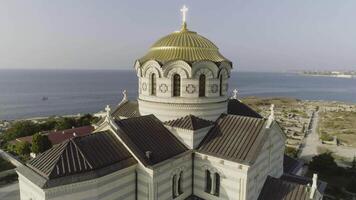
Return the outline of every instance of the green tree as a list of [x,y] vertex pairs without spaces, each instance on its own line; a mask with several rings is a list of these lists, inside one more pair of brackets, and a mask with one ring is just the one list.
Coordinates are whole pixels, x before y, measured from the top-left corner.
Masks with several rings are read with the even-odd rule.
[[57,120],[55,127],[55,129],[60,130],[69,129],[73,127],[76,127],[76,120],[74,118],[70,118],[64,117],[66,118],[61,118]]
[[37,153],[35,154],[41,153],[51,148],[52,146],[52,145],[47,135],[43,135],[39,133],[35,133],[37,134],[33,135],[32,142],[32,152]]
[[31,144],[28,142],[18,142],[15,147],[16,153],[19,155],[29,155],[31,151]]
[[350,178],[350,180],[348,184],[346,186],[346,190],[353,193],[356,193],[356,176],[353,176],[355,177]]
[[31,121],[20,121],[16,122],[7,130],[3,133],[3,138],[5,141],[9,141],[15,139],[19,137],[22,137],[32,135],[37,132],[38,132],[38,126],[34,123]]
[[338,167],[334,159],[331,154],[331,152],[327,152],[313,157],[311,162],[309,164],[309,168],[312,170],[320,172],[326,172],[330,173],[331,172],[335,172],[338,168]]

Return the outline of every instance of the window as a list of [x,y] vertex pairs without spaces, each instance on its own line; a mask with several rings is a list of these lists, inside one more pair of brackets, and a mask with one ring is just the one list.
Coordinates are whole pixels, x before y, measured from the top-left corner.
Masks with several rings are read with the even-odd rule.
[[223,77],[224,76],[220,75],[220,96],[223,96]]
[[181,79],[179,74],[175,74],[173,77],[173,96],[176,97],[180,96],[180,87],[181,87],[180,85]]
[[208,170],[207,169],[205,175],[206,173],[206,181],[205,192],[210,193],[211,191],[211,184],[212,180],[210,175],[210,171]]
[[205,86],[206,78],[204,74],[201,74],[199,78],[199,97],[204,97],[205,95]]
[[206,179],[205,192],[206,192],[213,195],[218,196],[220,195],[220,175],[217,173],[213,173],[208,170],[206,170]]
[[183,179],[182,181],[183,177],[183,171],[181,171],[179,175],[178,186],[178,191],[179,195],[183,193],[183,184],[182,186]]
[[172,197],[175,198],[177,193],[176,192],[176,184],[177,180],[176,182],[177,176],[178,175],[174,175],[172,179]]
[[151,76],[151,95],[156,95],[156,74],[153,73]]
[[215,195],[218,196],[219,196],[220,192],[220,175],[217,173],[215,173],[215,186],[216,184],[215,189]]
[[183,194],[183,172],[182,170],[179,174],[175,174],[172,178],[172,197],[175,198],[182,194]]

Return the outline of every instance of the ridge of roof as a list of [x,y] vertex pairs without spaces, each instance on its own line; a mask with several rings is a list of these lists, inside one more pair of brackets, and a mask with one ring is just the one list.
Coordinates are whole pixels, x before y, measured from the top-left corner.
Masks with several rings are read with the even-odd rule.
[[185,129],[190,130],[196,130],[207,127],[214,124],[214,122],[209,120],[203,119],[193,115],[190,114],[183,117],[172,120],[171,120],[164,122],[165,125],[173,127]]

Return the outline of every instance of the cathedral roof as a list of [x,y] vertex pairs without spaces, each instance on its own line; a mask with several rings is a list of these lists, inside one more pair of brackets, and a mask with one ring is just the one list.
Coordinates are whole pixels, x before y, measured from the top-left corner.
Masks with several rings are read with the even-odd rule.
[[148,115],[144,116],[136,117],[120,120],[117,120],[116,123],[119,129],[116,132],[118,135],[138,159],[146,166],[151,166],[160,162],[166,160],[182,153],[188,150],[162,123],[162,122],[153,115]]
[[217,121],[214,127],[209,131],[207,135],[203,140],[198,149],[199,152],[218,157],[228,160],[234,161],[245,164],[249,164],[253,163],[256,158],[260,148],[261,148],[264,141],[264,137],[266,136],[264,129],[265,119],[233,115],[229,115],[223,114]]
[[[307,184],[312,185],[312,180],[308,178],[299,176],[291,175],[284,175],[280,178],[276,178],[268,176],[260,193],[258,200],[310,200],[310,194],[311,188]],[[317,191],[323,194],[326,187],[326,183],[318,180],[317,185]],[[315,199],[317,198],[312,198]]]
[[120,117],[124,117],[128,118],[132,117],[136,117],[140,116],[139,110],[138,109],[138,105],[137,101],[127,101],[121,104],[111,113],[112,117],[119,119]]
[[[28,163],[25,165],[43,178],[37,177],[35,182],[42,187],[49,187],[56,185],[55,182],[63,184],[63,182],[69,183],[78,181],[82,181],[86,179],[90,179],[107,174],[132,165],[137,162],[117,139],[109,132],[99,132],[86,136],[73,138],[54,146],[50,149],[28,162]],[[29,170],[27,169],[18,169],[28,174]],[[60,179],[66,177],[71,176],[72,178],[66,180]],[[86,177],[74,177],[80,174]],[[58,179],[62,180],[51,182],[51,180],[55,180]],[[36,177],[35,175],[29,175],[29,177]]]
[[227,113],[229,114],[236,115],[244,116],[258,118],[262,118],[262,116],[251,108],[237,99],[229,99],[228,104],[228,109]]
[[218,47],[209,40],[195,32],[189,30],[184,27],[183,26],[182,30],[172,33],[163,37],[153,44],[146,55],[138,60],[140,61],[138,62],[143,63],[149,60],[155,60],[161,63],[165,63],[169,61],[176,60],[183,60],[191,63],[197,61],[201,61],[206,60],[218,63],[224,61],[231,62],[219,53]]
[[168,121],[164,122],[165,125],[178,128],[190,130],[196,130],[210,126],[214,124],[212,121],[207,120],[197,117],[193,115],[187,115],[187,116],[173,120]]

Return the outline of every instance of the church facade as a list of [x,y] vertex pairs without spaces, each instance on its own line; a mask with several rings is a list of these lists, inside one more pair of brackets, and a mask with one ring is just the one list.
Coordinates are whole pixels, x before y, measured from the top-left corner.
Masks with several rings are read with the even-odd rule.
[[316,178],[309,180],[287,172],[285,166],[284,143],[287,138],[274,118],[273,107],[269,118],[264,118],[239,100],[236,91],[233,97],[228,97],[228,82],[232,68],[232,62],[225,58],[211,41],[193,31],[188,30],[185,20],[186,7],[183,7],[183,24],[181,30],[170,34],[160,39],[151,47],[146,55],[136,61],[135,67],[138,79],[138,97],[136,101],[127,99],[125,92],[123,99],[114,109],[106,108],[106,116],[97,124],[94,133],[87,136],[73,138],[53,147],[17,169],[19,177],[20,195],[22,200],[97,199],[143,200],[170,199],[227,199],[235,200],[322,199],[323,185]]

